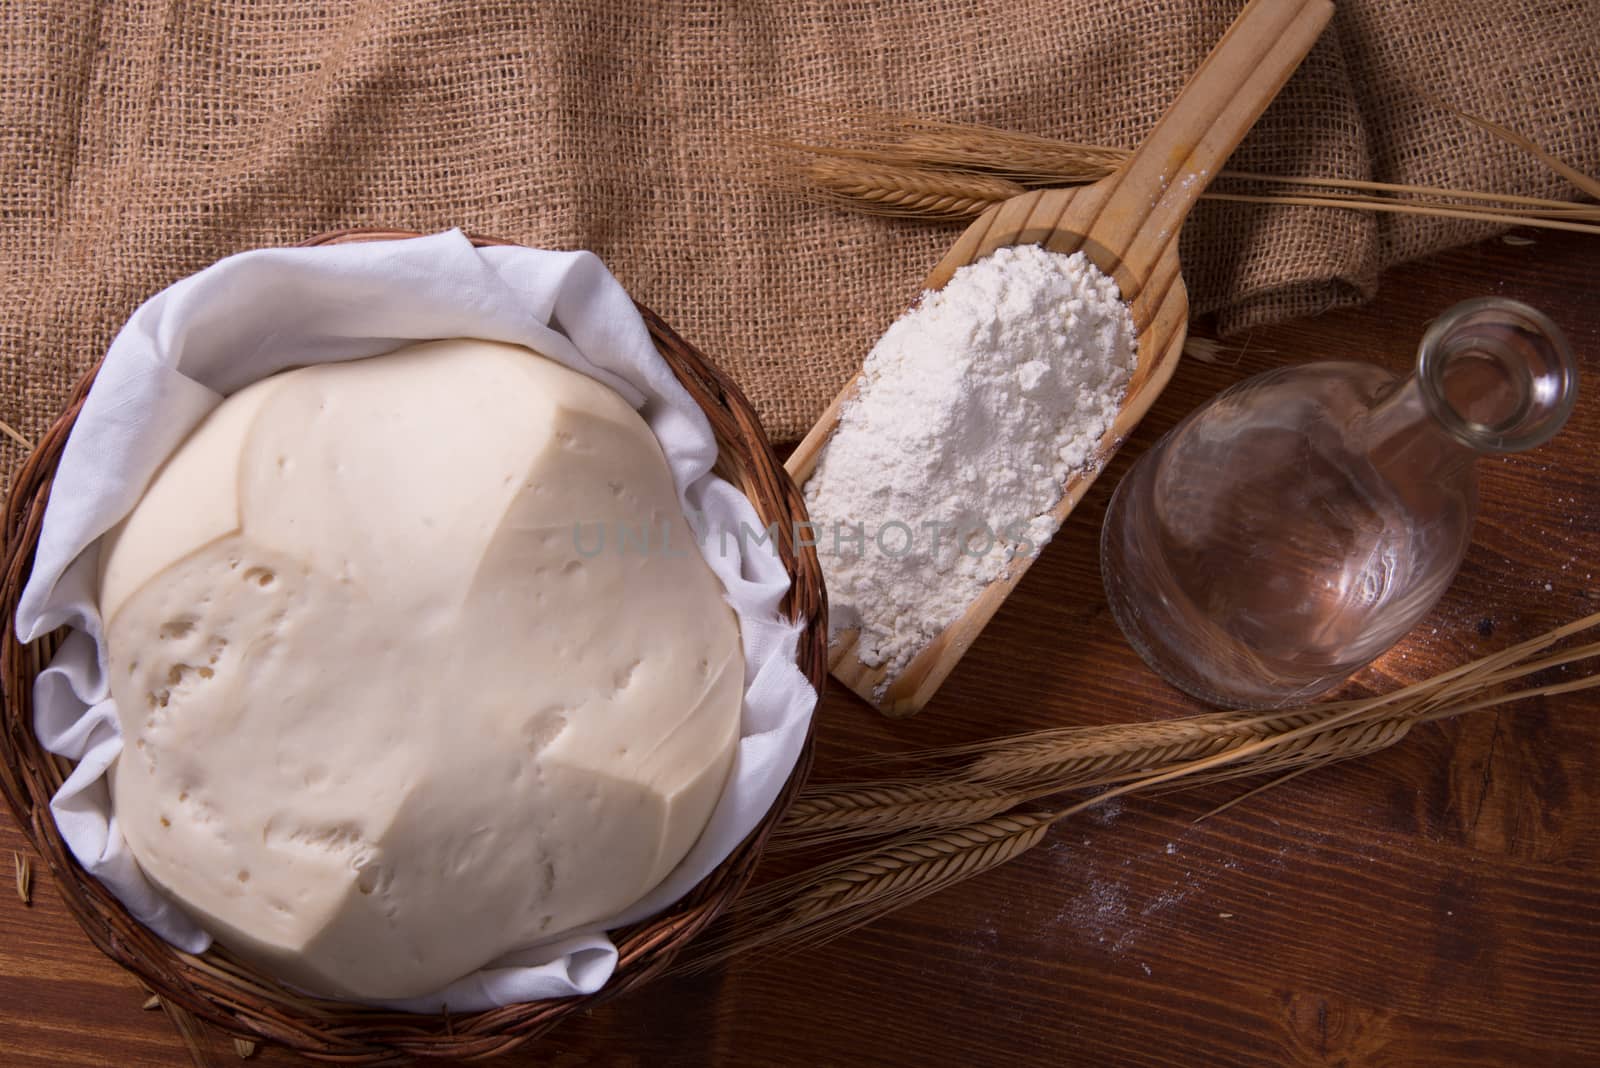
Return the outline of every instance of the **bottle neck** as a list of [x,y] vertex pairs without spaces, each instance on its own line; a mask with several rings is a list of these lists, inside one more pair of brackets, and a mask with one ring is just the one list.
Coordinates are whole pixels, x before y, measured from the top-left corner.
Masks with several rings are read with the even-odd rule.
[[1419,347],[1414,380],[1426,410],[1437,425],[1471,452],[1502,454],[1523,451],[1544,443],[1559,431],[1576,403],[1577,365],[1570,347],[1559,329],[1545,315],[1522,303],[1500,298],[1480,298],[1451,307],[1430,326]]
[[1364,417],[1363,434],[1365,450],[1372,464],[1392,482],[1407,484],[1423,479],[1443,480],[1453,478],[1470,468],[1480,453],[1449,430],[1435,415],[1417,375],[1413,374],[1397,383],[1372,406]]
[[1446,480],[1469,468],[1478,455],[1521,451],[1543,443],[1560,429],[1572,409],[1576,397],[1577,367],[1570,348],[1558,328],[1537,310],[1512,300],[1486,298],[1456,304],[1430,326],[1419,347],[1416,372],[1381,397],[1369,410],[1364,425],[1366,450],[1373,463],[1397,483],[1426,478]]

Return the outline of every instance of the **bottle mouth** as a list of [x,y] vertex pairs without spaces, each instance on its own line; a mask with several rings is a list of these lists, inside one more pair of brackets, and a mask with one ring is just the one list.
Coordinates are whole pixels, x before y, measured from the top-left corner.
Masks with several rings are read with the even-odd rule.
[[1431,325],[1420,344],[1417,375],[1422,394],[1433,416],[1462,443],[1481,452],[1510,453],[1532,448],[1549,440],[1563,427],[1576,402],[1578,369],[1565,335],[1543,313],[1521,302],[1502,298],[1479,298],[1452,306]]

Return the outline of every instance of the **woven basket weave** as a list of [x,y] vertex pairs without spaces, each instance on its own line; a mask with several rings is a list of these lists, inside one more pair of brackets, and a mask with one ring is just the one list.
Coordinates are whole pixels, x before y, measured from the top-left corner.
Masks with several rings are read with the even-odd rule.
[[[95,944],[168,1002],[238,1036],[282,1045],[318,1060],[361,1066],[401,1064],[419,1056],[482,1060],[508,1052],[554,1027],[563,1017],[640,986],[654,976],[741,891],[753,870],[768,834],[810,769],[811,739],[779,798],[764,820],[717,869],[665,913],[611,934],[620,955],[613,978],[595,995],[512,1005],[480,1013],[428,1016],[387,1012],[305,997],[248,968],[218,947],[197,958],[178,951],[138,923],[110,893],[75,862],[50,817],[49,799],[71,771],[68,762],[42,750],[31,730],[33,681],[55,653],[62,631],[23,646],[15,637],[15,610],[30,570],[44,511],[62,449],[99,366],[79,381],[65,410],[26,461],[6,503],[0,546],[0,601],[4,631],[0,638],[0,787],[13,814],[41,856],[69,909]],[[659,352],[707,416],[720,447],[718,471],[748,496],[763,524],[778,523],[777,546],[793,583],[782,610],[802,626],[797,665],[820,693],[826,673],[826,601],[815,550],[792,545],[792,523],[806,520],[802,497],[779,463],[750,405],[740,391],[653,313],[639,307]],[[314,238],[307,246],[419,236],[402,231],[350,230]],[[511,243],[473,237],[478,246]]]

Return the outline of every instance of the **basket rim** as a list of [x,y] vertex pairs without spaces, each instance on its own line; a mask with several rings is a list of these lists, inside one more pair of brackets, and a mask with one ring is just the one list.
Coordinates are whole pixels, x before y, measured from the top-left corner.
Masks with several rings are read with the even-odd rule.
[[[14,632],[17,601],[29,575],[56,464],[103,361],[103,355],[78,379],[63,409],[24,462],[7,497],[0,534],[0,595],[5,633],[0,634],[0,793],[81,927],[99,949],[138,977],[176,1013],[191,1013],[229,1034],[287,1047],[308,1057],[358,1065],[401,1064],[417,1056],[479,1059],[509,1052],[549,1030],[571,1013],[586,1010],[644,984],[664,971],[678,951],[714,920],[748,882],[768,836],[810,772],[815,732],[814,717],[794,769],[765,817],[717,868],[672,906],[644,921],[610,932],[619,954],[616,969],[605,985],[593,994],[516,1004],[465,1014],[413,1014],[305,997],[240,963],[219,946],[196,958],[179,951],[134,920],[118,900],[78,864],[56,829],[48,804],[71,764],[43,750],[32,733],[32,683],[64,638],[65,627],[24,646]],[[802,626],[796,663],[821,698],[827,674],[827,599],[814,547],[792,537],[796,524],[807,520],[803,498],[777,457],[752,407],[738,387],[656,313],[634,300],[657,349],[707,417],[718,439],[719,471],[746,493],[764,524],[780,519],[777,547],[792,584],[780,610]],[[362,226],[322,233],[289,247],[313,248],[346,243],[422,237],[418,231]],[[518,242],[464,232],[475,247],[516,246]]]

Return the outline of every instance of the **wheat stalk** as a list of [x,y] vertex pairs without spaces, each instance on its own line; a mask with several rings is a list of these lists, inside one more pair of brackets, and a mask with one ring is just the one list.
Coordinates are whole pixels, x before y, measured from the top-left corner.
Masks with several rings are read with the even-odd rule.
[[160,1006],[169,1018],[189,1053],[195,1068],[211,1068],[212,1061],[205,1049],[205,1028],[198,1018],[177,1003],[165,998],[158,998]]
[[31,905],[31,860],[27,857],[13,850],[13,858],[16,882],[16,891],[21,903],[25,906]]
[[[919,116],[843,109],[830,121],[798,119],[802,137],[765,141],[768,166],[783,182],[824,200],[870,214],[956,221],[970,218],[1027,188],[1081,184],[1105,177],[1132,153],[1126,149],[1061,141],[974,124],[946,122]],[[1209,189],[1204,196],[1217,201],[1338,208],[1600,233],[1600,206],[1545,198],[1328,177],[1288,176],[1225,170],[1217,178],[1252,185],[1256,190]],[[1441,105],[1536,156],[1584,192],[1599,196],[1600,185],[1513,131]]]
[[1536,157],[1591,197],[1600,199],[1600,181],[1577,170],[1546,151],[1526,136],[1500,124],[1477,117],[1424,90],[1422,94],[1441,108],[1523,150]]
[[1269,742],[1249,763],[1187,776],[1184,787],[1357,758],[1396,744],[1418,722],[1600,682],[1593,677],[1527,691],[1489,693],[1529,675],[1600,656],[1600,643],[1590,643],[1537,659],[1535,655],[1600,620],[1598,614],[1413,685],[1367,699],[1329,703],[1283,712],[1225,711],[1157,722],[1061,728],[902,756],[899,761],[939,770],[869,782],[807,786],[773,833],[774,848],[783,850],[962,825],[1058,794],[1134,782],[1161,769],[1235,750],[1254,742]]
[[[1383,696],[1270,713],[1224,712],[1150,723],[1056,729],[909,755],[908,763],[929,767],[921,779],[811,787],[774,831],[774,837],[815,843],[893,834],[897,837],[766,884],[737,900],[723,923],[677,967],[692,971],[758,948],[811,943],[831,938],[1021,855],[1041,840],[1053,824],[1118,797],[1273,773],[1276,777],[1209,815],[1309,770],[1380,751],[1401,741],[1415,725],[1533,698],[1600,687],[1600,673],[1518,689],[1505,688],[1535,675],[1600,656],[1600,641],[1549,652],[1560,641],[1600,626],[1599,612]],[[1007,797],[1024,806],[1054,794],[1099,787],[1099,794],[1061,807],[1020,813],[989,810]],[[949,826],[964,803],[980,815],[971,823]]]
[[0,436],[10,439],[27,452],[33,452],[32,443],[21,433],[3,420],[0,420]]
[[[1494,654],[1392,692],[1363,700],[1327,703],[1285,713],[1218,712],[1158,723],[1058,729],[963,747],[943,753],[970,758],[965,777],[991,786],[1029,793],[1033,798],[1044,784],[1060,790],[1088,787],[1135,779],[1151,767],[1201,758],[1260,740],[1271,741],[1273,761],[1289,761],[1326,755],[1336,760],[1364,754],[1399,740],[1412,724],[1559,691],[1560,687],[1583,689],[1600,684],[1600,674],[1525,691],[1491,693],[1498,688],[1537,673],[1600,656],[1600,643],[1588,643],[1536,660],[1535,655],[1569,637],[1600,625],[1598,612]],[[1349,728],[1334,725],[1345,720],[1353,721]]]
[[[1028,185],[1074,184],[1103,178],[1133,154],[1131,149],[1094,145],[1027,134],[981,124],[940,120],[923,115],[855,108],[804,104],[789,123],[802,132],[801,138],[771,139],[767,144],[784,150],[793,157],[828,155],[909,166],[972,170],[1007,177]],[[1567,200],[1335,177],[1295,176],[1225,169],[1217,177],[1247,181],[1410,196],[1477,200],[1553,210],[1592,210]],[[1562,162],[1522,135],[1430,97],[1438,106],[1532,154],[1590,196],[1600,198],[1600,183]]]
[[956,772],[922,778],[808,787],[772,834],[774,850],[806,848],[843,841],[959,826],[1064,793],[1141,781],[1164,769],[1234,751],[1257,741],[1265,746],[1250,762],[1184,777],[1183,788],[1308,765],[1331,763],[1370,754],[1398,742],[1418,719],[1415,714],[1360,719],[1342,726],[1332,723],[1333,717],[1369,714],[1383,699],[1324,705],[1314,714],[1266,717],[1221,713],[1171,721],[1047,731],[930,753],[932,761],[946,761],[953,756],[976,756]]
[[[1600,234],[1600,223],[1576,222],[1546,213],[1524,213],[1512,210],[1493,210],[1475,207],[1358,197],[1275,194],[1250,195],[1208,190],[1202,198],[1226,202],[1357,209],[1384,213],[1447,218],[1513,226],[1522,226],[1582,233]],[[1580,217],[1600,219],[1600,211],[1583,212],[1579,209]]]
[[973,780],[1014,785],[1045,778],[1077,784],[1088,778],[1136,774],[1152,766],[1205,756],[1252,738],[1265,737],[1305,722],[1305,715],[1263,717],[1247,713],[1221,712],[1162,722],[1067,728],[1037,732],[1010,743],[990,741],[962,749],[975,757],[967,773]]
[[919,132],[907,132],[906,119],[891,120],[894,133],[881,133],[855,144],[818,144],[826,135],[819,132],[817,142],[789,139],[772,139],[766,143],[780,154],[796,159],[813,157],[882,164],[892,167],[926,167],[940,172],[961,171],[991,175],[1024,185],[1090,182],[1106,176],[1130,156],[1129,150],[1046,139],[985,127],[949,127]]
[[[928,168],[902,168],[874,161],[853,162],[829,155],[805,165],[801,173],[808,192],[825,200],[865,214],[951,221],[968,220],[1026,190],[1027,186],[1001,178]],[[1346,194],[1284,193],[1242,193],[1211,189],[1202,198],[1222,202],[1351,209],[1600,234],[1600,210],[1587,205],[1563,204],[1559,207],[1506,206],[1493,203],[1461,204]]]

